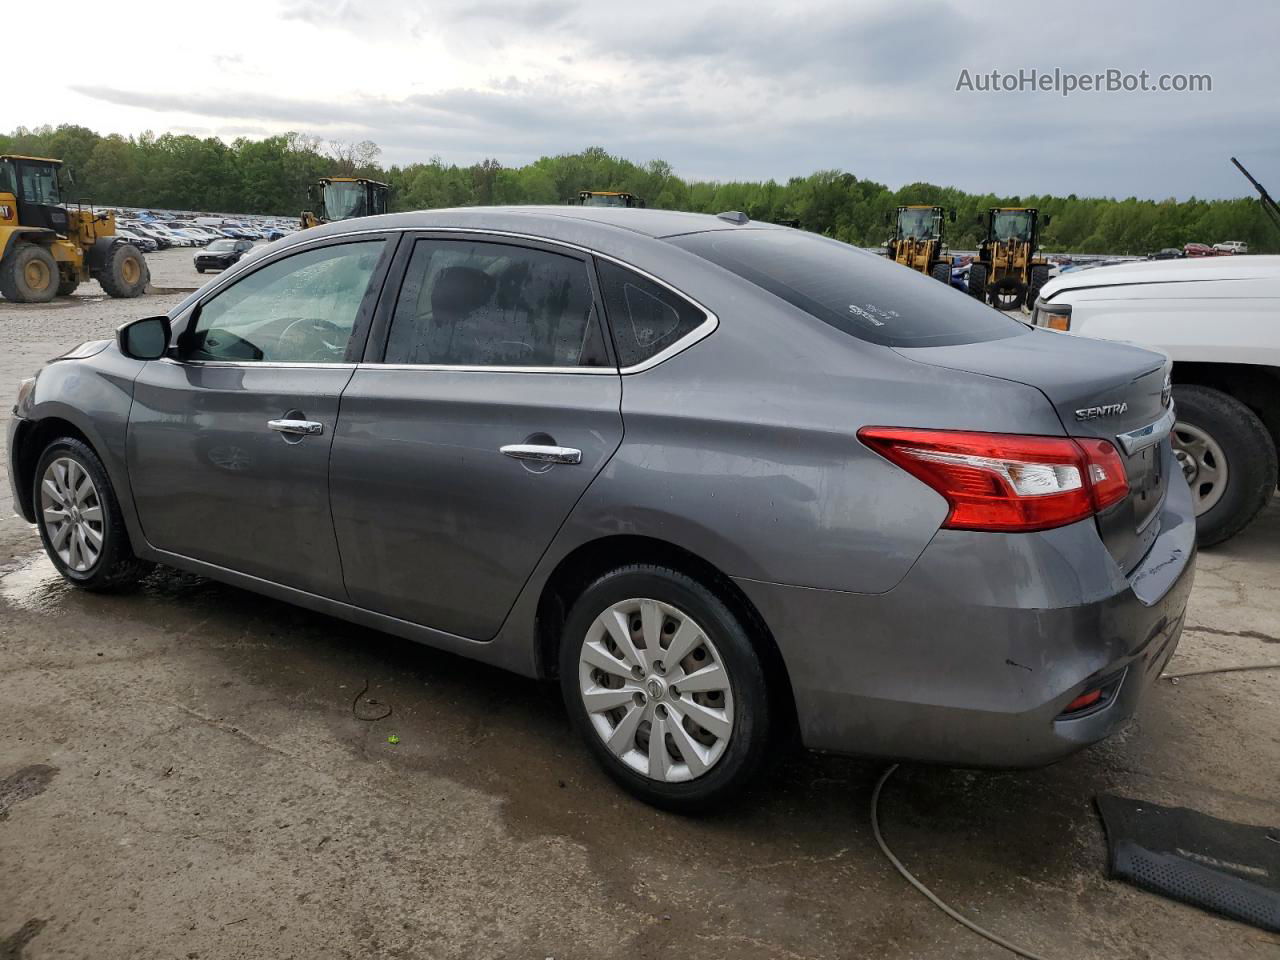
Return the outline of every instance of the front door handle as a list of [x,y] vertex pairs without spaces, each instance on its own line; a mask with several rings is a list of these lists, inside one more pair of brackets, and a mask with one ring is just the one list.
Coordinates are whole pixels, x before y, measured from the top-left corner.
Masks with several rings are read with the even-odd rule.
[[272,430],[290,435],[305,436],[322,435],[324,426],[321,422],[297,419],[274,419],[267,422],[268,427]]
[[511,444],[500,447],[501,453],[518,460],[531,461],[550,464],[581,464],[582,456],[581,450],[573,448],[550,445],[528,444]]

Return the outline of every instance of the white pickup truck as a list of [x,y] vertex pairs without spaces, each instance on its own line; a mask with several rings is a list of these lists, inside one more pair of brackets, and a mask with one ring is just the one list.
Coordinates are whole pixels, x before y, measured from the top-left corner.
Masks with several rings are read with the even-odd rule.
[[1280,446],[1280,256],[1237,256],[1196,259],[1137,262],[1070,272],[1047,282],[1034,306],[1032,320],[1035,325],[1096,338],[1129,342],[1159,349],[1173,360],[1172,377],[1177,419],[1172,443],[1195,496],[1199,542],[1204,546],[1222,541],[1241,531],[1276,492],[1277,450]]

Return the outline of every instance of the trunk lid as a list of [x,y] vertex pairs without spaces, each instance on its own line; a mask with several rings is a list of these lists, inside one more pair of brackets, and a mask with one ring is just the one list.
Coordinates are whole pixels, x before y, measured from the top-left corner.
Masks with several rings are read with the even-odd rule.
[[1139,432],[1161,420],[1169,410],[1167,383],[1168,361],[1159,353],[1126,344],[1104,342],[1033,327],[1028,333],[994,341],[939,347],[896,348],[899,354],[919,362],[1021,383],[1036,388],[1051,402],[1069,436],[1107,439],[1115,446],[1125,464],[1129,497],[1095,517],[1102,540],[1126,574],[1139,563],[1158,532],[1153,521],[1166,493],[1169,469],[1164,460],[1166,443],[1153,443],[1139,435],[1126,445],[1124,435]]

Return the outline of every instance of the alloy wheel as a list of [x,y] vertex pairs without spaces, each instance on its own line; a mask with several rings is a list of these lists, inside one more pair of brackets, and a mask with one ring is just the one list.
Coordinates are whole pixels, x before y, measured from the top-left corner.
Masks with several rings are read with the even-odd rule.
[[1180,421],[1175,424],[1171,439],[1175,454],[1193,494],[1194,508],[1196,516],[1203,515],[1219,502],[1225,491],[1228,478],[1228,464],[1224,451],[1209,433],[1189,423]]
[[80,463],[70,457],[59,457],[48,464],[41,481],[41,507],[44,524],[51,548],[68,568],[74,572],[85,573],[92,569],[100,557],[105,535],[103,508],[95,483]]
[[607,749],[626,766],[651,780],[670,783],[689,781],[704,775],[724,754],[734,730],[734,699],[727,667],[711,639],[687,612],[655,599],[635,598],[613,604],[595,619],[587,632],[579,656],[579,689],[589,720]]

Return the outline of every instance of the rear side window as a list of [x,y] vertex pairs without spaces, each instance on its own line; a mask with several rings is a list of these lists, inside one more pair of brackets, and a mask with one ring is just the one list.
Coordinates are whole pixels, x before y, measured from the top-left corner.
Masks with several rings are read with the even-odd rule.
[[831,239],[800,231],[747,230],[702,232],[673,238],[668,241],[724,268],[845,333],[876,344],[898,347],[951,345],[999,339],[1025,333],[1029,328],[959,291],[883,258]]
[[499,243],[452,240],[418,240],[408,265],[394,313],[384,359],[386,363],[428,365],[546,367],[600,366],[607,362],[585,261],[541,250]]
[[703,324],[708,318],[706,314],[678,295],[630,270],[608,261],[597,260],[597,269],[602,294],[620,365],[624,368],[638,364],[660,353]]

